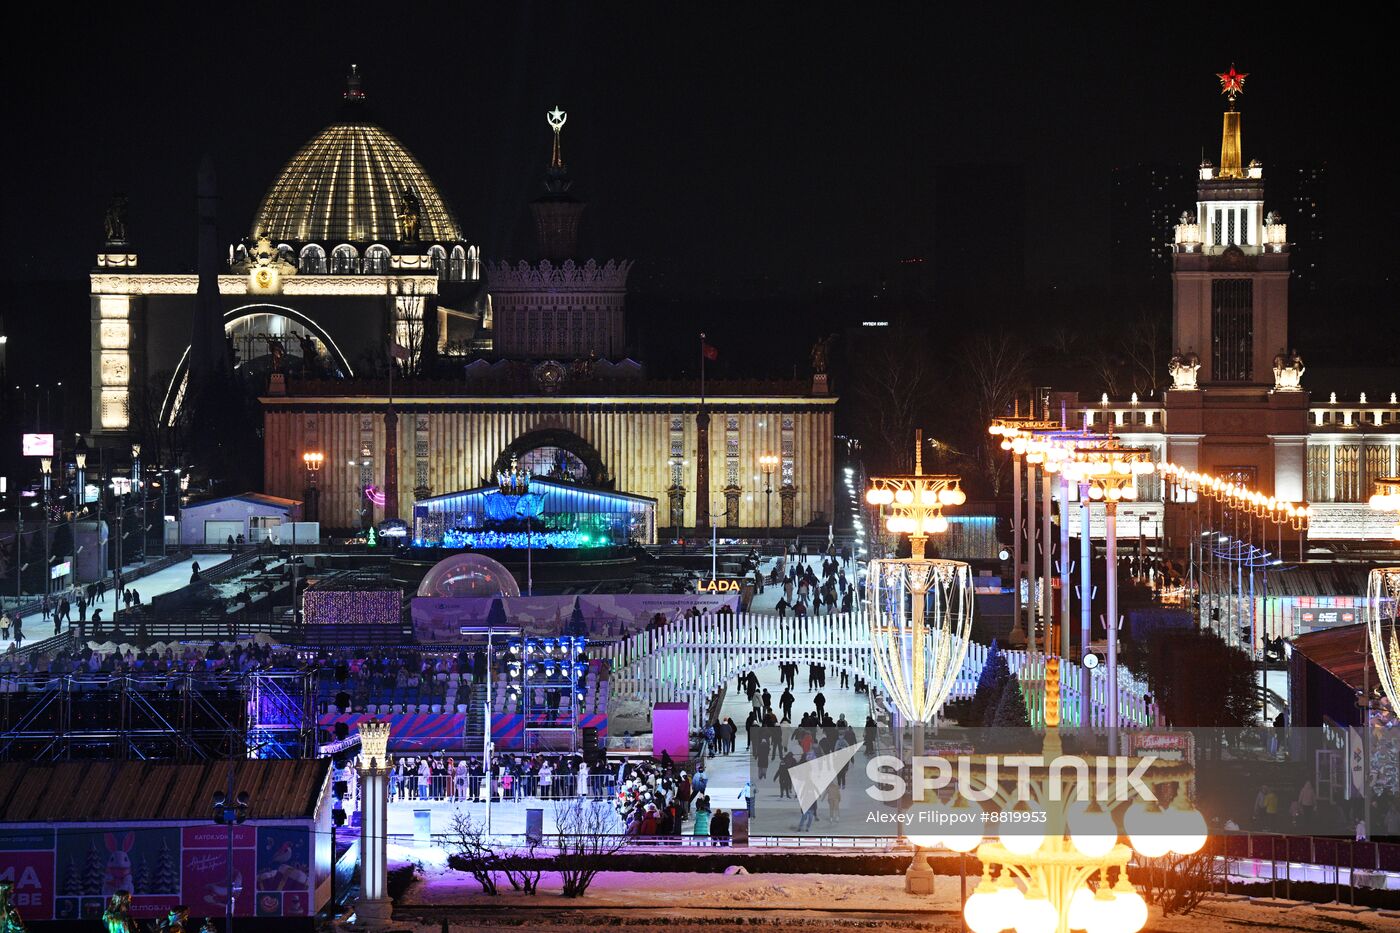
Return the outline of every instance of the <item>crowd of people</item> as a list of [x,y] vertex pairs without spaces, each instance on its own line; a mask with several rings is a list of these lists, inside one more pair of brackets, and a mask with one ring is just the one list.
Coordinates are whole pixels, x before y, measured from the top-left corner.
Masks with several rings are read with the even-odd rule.
[[[783,591],[775,607],[779,616],[786,617],[789,612],[798,617],[840,612],[847,613],[852,611],[858,602],[858,594],[846,571],[844,559],[829,555],[822,558],[819,575],[805,557],[785,557],[776,562],[768,578],[769,585],[781,585]],[[761,583],[761,575],[755,565],[754,573]]]
[[[731,838],[731,811],[713,806],[709,792],[709,778],[703,761],[697,765],[693,776],[675,764],[664,751],[660,759],[629,761],[624,764],[614,800],[614,806],[627,836],[681,839],[690,837],[725,846]],[[752,801],[752,788],[747,783],[739,798],[746,802]]]
[[[58,677],[75,674],[160,674],[190,672],[238,672],[284,666],[274,646],[251,641],[244,643],[170,646],[136,649],[129,646],[109,651],[100,651],[87,647],[50,653],[41,652],[11,653],[0,657],[0,674]],[[12,682],[2,689],[19,689]]]

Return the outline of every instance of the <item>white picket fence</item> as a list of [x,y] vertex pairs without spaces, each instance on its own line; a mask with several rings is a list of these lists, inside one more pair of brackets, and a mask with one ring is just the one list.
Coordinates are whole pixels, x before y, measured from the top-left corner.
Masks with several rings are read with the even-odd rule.
[[[613,698],[629,698],[649,706],[662,702],[688,702],[693,726],[700,728],[707,704],[723,683],[752,668],[789,661],[844,668],[880,687],[864,612],[798,618],[761,614],[722,614],[683,619],[594,649],[593,655],[611,662],[610,689]],[[1107,682],[1105,670],[1086,671],[1075,662],[1061,662],[1061,723],[1068,727],[1081,726],[1081,705],[1086,685],[1089,692],[1089,727],[1102,727],[1107,721]],[[1044,655],[1003,649],[1010,670],[1020,677],[1026,693],[1032,723],[1043,723]],[[1156,707],[1147,700],[1145,687],[1120,670],[1119,723],[1125,727],[1145,726],[1156,722]],[[972,642],[949,699],[972,698],[990,647]]]

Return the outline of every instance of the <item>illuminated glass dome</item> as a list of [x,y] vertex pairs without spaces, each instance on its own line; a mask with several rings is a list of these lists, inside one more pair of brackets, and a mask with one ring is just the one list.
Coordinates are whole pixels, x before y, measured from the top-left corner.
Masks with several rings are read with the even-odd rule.
[[406,190],[414,193],[421,203],[418,240],[427,243],[461,240],[457,219],[417,159],[394,136],[368,119],[357,73],[352,73],[342,117],[305,144],[289,161],[263,199],[250,232],[253,239],[264,233],[273,242],[335,242],[366,243],[401,240],[400,215]]
[[508,570],[497,561],[479,554],[463,553],[453,555],[437,563],[425,576],[418,588],[417,595],[427,597],[454,597],[475,596],[498,597],[518,597],[520,593],[517,582]]

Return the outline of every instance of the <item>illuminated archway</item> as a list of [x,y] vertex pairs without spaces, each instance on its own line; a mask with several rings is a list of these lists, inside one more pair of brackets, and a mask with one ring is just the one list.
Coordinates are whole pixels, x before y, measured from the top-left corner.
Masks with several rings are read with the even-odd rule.
[[[278,356],[295,358],[304,367],[303,338],[313,338],[319,345],[318,360],[323,353],[330,376],[337,378],[353,377],[353,371],[343,353],[330,335],[311,318],[293,308],[267,303],[256,303],[224,312],[224,332],[231,340],[240,357],[235,369]],[[189,346],[184,351],[163,397],[160,416],[162,424],[172,425],[179,412],[188,386]]]
[[[612,480],[597,449],[577,434],[563,429],[551,428],[527,432],[514,440],[501,451],[493,467],[493,476],[486,478],[486,482],[494,481],[494,475],[509,469],[513,457],[520,464],[535,468],[534,473],[544,478],[553,478],[597,488],[612,488]],[[551,469],[539,469],[545,465],[542,460],[531,455],[537,451],[549,451],[548,461],[556,461],[568,468],[570,476],[553,476]]]

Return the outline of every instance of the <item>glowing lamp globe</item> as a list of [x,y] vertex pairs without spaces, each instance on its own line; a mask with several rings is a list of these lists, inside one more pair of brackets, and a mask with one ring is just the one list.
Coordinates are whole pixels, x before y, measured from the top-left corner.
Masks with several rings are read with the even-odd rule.
[[1198,851],[1204,846],[1208,836],[1208,829],[1204,817],[1199,811],[1187,805],[1184,797],[1180,797],[1169,810],[1162,814],[1162,820],[1167,832],[1166,838],[1172,852],[1182,855],[1189,855]]
[[1083,928],[1089,933],[1120,933],[1117,923],[1118,917],[1114,903],[1115,897],[1106,885],[1100,887],[1089,907],[1082,918],[1088,924]]
[[989,879],[984,879],[965,903],[963,912],[968,928],[974,933],[998,933],[1006,927],[1007,915],[999,898],[997,887]]
[[1096,896],[1094,891],[1082,884],[1075,891],[1071,898],[1068,911],[1067,922],[1070,929],[1085,930],[1089,929],[1097,910]]
[[913,491],[906,489],[900,489],[895,493],[894,500],[902,505],[906,505],[912,503],[913,499]]
[[873,488],[867,491],[866,500],[870,505],[880,505],[882,499],[880,490]]
[[1054,933],[1058,925],[1058,913],[1044,893],[1038,890],[1034,890],[1026,895],[1014,919],[1014,927],[1017,933]]
[[1068,822],[1072,842],[1077,850],[1087,856],[1096,858],[1107,854],[1117,842],[1118,832],[1111,815],[1100,807],[1096,802],[1091,802],[1086,806],[1074,808],[1068,816]]
[[942,846],[954,852],[965,853],[973,851],[983,842],[983,838],[979,833],[971,832],[965,833],[953,832],[942,839]]
[[1172,837],[1167,834],[1171,827],[1163,818],[1163,813],[1155,801],[1148,803],[1140,801],[1131,806],[1124,818],[1124,826],[1128,833],[1132,845],[1141,855],[1151,858],[1159,857],[1171,850]]
[[1136,933],[1144,927],[1148,918],[1148,909],[1144,900],[1133,888],[1126,878],[1126,873],[1120,873],[1118,881],[1114,888],[1114,898],[1107,910],[1111,911],[1113,927],[1119,933]]
[[1013,809],[1012,813],[1023,813],[1028,815],[1024,821],[1011,820],[1007,827],[1016,827],[1022,831],[1007,831],[1000,834],[999,840],[1006,849],[1014,854],[1023,856],[1032,854],[1038,851],[1044,843],[1045,835],[1041,826],[1045,825],[1044,811],[1030,806],[1024,801],[1019,801]]
[[1009,923],[1017,917],[1024,900],[1024,894],[1004,869],[997,883],[997,902],[1001,913],[1001,917]]

